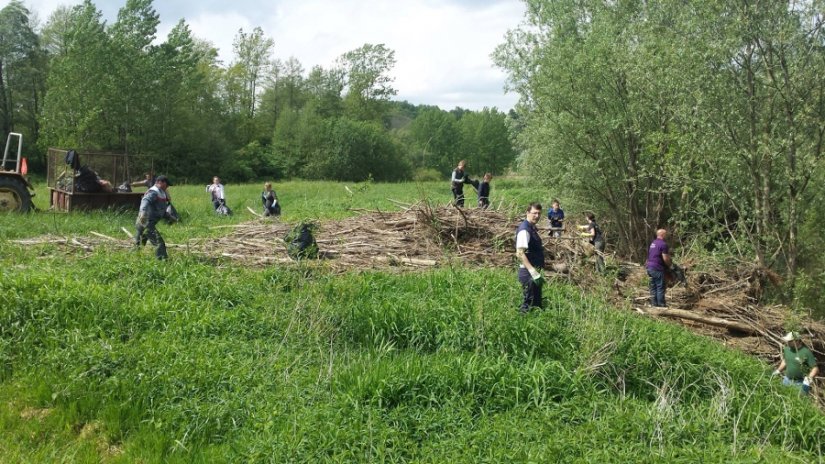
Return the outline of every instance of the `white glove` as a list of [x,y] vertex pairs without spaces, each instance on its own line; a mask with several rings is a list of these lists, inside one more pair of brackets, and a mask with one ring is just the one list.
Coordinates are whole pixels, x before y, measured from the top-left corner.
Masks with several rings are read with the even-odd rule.
[[772,376],[777,376],[781,374],[781,372],[777,369],[773,371]]
[[807,386],[805,387],[810,387],[811,381],[811,379],[810,378],[806,376],[803,380],[803,385]]
[[537,280],[541,278],[541,274],[538,270],[534,269],[530,269],[532,270],[529,270],[530,275],[533,280]]
[[145,213],[141,212],[138,216],[137,220],[137,224],[141,225],[142,226],[147,226],[149,221],[148,222],[148,217]]

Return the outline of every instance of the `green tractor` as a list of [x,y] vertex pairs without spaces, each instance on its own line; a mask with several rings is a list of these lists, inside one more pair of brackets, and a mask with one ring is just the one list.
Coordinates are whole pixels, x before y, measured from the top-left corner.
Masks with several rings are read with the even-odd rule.
[[[21,157],[22,149],[22,134],[12,132],[8,134],[7,140],[0,170],[0,212],[10,211],[15,212],[28,212],[32,207],[33,187],[26,177],[27,171],[26,160]],[[17,149],[16,156],[10,158],[9,153],[13,136],[17,138]]]

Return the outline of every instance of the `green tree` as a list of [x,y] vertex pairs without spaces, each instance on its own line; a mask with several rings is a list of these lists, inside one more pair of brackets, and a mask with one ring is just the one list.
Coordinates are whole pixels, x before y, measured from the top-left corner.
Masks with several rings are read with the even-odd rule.
[[110,110],[111,82],[108,73],[114,51],[101,19],[101,14],[89,0],[85,0],[82,4],[73,7],[68,18],[53,16],[51,20],[60,21],[65,34],[64,52],[53,57],[47,83],[47,92],[40,118],[42,130],[41,147],[55,146],[72,147],[92,147],[106,145],[100,141],[117,140],[116,134],[106,122],[105,113]]
[[19,0],[14,0],[0,10],[0,127],[4,136],[11,131],[24,132],[36,140],[38,134],[37,115],[44,90],[45,61],[38,39],[29,22],[29,12]]
[[[236,36],[233,46],[236,59],[230,67],[227,77],[231,81],[227,88],[237,95],[233,95],[234,111],[240,117],[237,121],[242,143],[247,143],[256,137],[260,136],[264,128],[257,128],[255,118],[261,94],[263,83],[272,66],[271,56],[274,46],[274,40],[265,37],[261,28],[256,26],[251,33],[245,33],[241,28]],[[266,132],[271,133],[270,127]]]
[[460,156],[460,137],[456,118],[451,114],[436,107],[429,107],[420,111],[417,117],[410,123],[409,132],[414,144],[414,151],[411,160],[421,168],[433,168],[446,174],[456,164]]
[[511,142],[505,114],[501,113],[494,109],[485,108],[479,112],[465,112],[458,123],[460,138],[459,158],[468,160],[472,169],[476,170],[479,177],[485,172],[499,174],[505,171],[515,159],[515,151]]
[[339,63],[345,74],[346,88],[345,107],[348,115],[354,119],[380,121],[387,110],[389,98],[393,96],[398,92],[391,86],[394,79],[389,75],[396,63],[394,51],[388,48],[383,44],[366,44],[356,49],[348,52],[341,56]]

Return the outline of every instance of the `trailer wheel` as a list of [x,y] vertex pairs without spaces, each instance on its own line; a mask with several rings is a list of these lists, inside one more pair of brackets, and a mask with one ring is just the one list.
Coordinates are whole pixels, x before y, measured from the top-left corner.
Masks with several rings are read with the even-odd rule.
[[6,176],[0,176],[0,212],[28,212],[31,207],[31,196],[24,182],[20,179],[16,177]]

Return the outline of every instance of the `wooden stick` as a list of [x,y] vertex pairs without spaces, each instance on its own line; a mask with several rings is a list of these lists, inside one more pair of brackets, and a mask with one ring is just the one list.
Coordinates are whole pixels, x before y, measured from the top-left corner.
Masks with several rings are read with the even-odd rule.
[[674,309],[665,309],[645,308],[643,312],[647,314],[666,317],[686,319],[695,321],[719,327],[736,330],[745,333],[757,335],[762,335],[763,331],[756,327],[746,324],[716,317],[699,314],[689,311]]
[[94,231],[90,231],[90,234],[106,239],[112,241],[117,241],[117,239]]
[[258,217],[263,217],[263,215],[258,213],[254,211],[251,207],[247,206],[247,208],[249,211],[249,212]]
[[130,238],[128,239],[132,239],[134,238],[133,234],[128,231],[125,227],[121,227],[121,230]]

